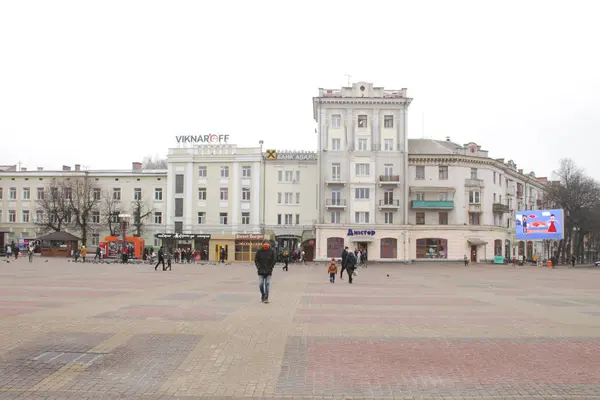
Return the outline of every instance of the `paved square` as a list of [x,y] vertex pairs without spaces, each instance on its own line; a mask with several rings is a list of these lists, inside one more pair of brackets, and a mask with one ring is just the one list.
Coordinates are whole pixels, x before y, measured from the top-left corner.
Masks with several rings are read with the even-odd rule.
[[261,304],[255,270],[251,264],[213,265],[174,265],[173,271],[154,271],[152,266],[77,264],[64,260],[36,258],[32,264],[23,259],[0,267],[0,399],[174,399],[339,398],[600,399],[600,269],[550,269],[530,267],[435,265],[374,265],[360,271],[353,285],[341,279],[330,285],[325,265],[291,266],[289,273],[277,268],[272,283],[271,305]]

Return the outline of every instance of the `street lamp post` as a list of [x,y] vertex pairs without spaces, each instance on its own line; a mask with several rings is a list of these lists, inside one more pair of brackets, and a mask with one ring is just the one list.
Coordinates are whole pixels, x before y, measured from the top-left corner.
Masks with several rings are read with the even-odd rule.
[[122,237],[123,242],[122,255],[122,261],[123,263],[127,263],[128,259],[128,248],[126,240],[127,233],[127,229],[128,229],[131,217],[131,215],[127,214],[119,214],[118,216],[119,218]]

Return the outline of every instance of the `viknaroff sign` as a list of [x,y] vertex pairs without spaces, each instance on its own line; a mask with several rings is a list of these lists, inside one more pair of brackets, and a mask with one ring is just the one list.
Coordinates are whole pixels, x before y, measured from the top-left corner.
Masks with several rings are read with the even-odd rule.
[[196,234],[176,233],[157,233],[154,237],[161,239],[177,239],[182,240],[203,239],[208,240],[211,238],[211,234]]
[[377,231],[371,230],[356,230],[348,229],[347,236],[374,236],[376,232]]
[[206,134],[204,135],[182,135],[176,136],[177,143],[190,143],[207,144],[211,144],[228,143],[229,139],[229,135],[225,134]]

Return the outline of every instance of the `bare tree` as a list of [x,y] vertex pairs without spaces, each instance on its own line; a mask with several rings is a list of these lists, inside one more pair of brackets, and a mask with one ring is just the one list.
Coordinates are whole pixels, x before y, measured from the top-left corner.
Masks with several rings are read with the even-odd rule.
[[81,234],[82,238],[82,244],[86,245],[89,232],[93,229],[92,214],[98,209],[100,202],[100,198],[94,194],[96,187],[89,178],[86,176],[69,179],[64,181],[64,191],[66,204],[71,216],[73,225]]
[[[65,195],[65,181],[54,178],[43,188],[43,193],[37,198],[37,209],[43,213],[39,219],[36,215],[35,224],[41,227],[46,231],[53,231],[58,232],[65,229],[69,225],[71,216],[68,202]],[[68,195],[68,190],[66,194]]]
[[167,163],[166,159],[162,158],[157,154],[158,155],[144,157],[142,164],[144,169],[167,169]]
[[152,209],[147,202],[141,199],[135,199],[132,205],[132,224],[135,229],[134,236],[141,237],[143,233],[143,229],[145,225],[146,221],[152,213]]
[[102,217],[101,224],[109,230],[110,236],[117,236],[120,228],[119,220],[118,216],[121,211],[121,203],[119,199],[114,198],[114,194],[107,190],[102,195],[102,199],[99,206]]

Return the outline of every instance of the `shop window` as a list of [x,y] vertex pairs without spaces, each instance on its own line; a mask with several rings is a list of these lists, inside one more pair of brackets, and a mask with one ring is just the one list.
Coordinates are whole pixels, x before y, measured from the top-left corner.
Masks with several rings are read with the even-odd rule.
[[445,259],[448,257],[447,240],[438,238],[424,238],[422,239],[417,239],[416,244],[416,255],[417,259]]
[[344,247],[344,239],[342,238],[337,237],[327,238],[327,257],[330,258],[334,257],[338,258],[340,257]]
[[497,256],[502,256],[502,240],[499,239],[494,241],[494,255]]
[[393,238],[382,238],[380,244],[380,258],[393,259],[397,259],[397,239]]
[[236,240],[235,245],[235,261],[241,261],[250,262],[254,260],[254,256],[259,249],[262,245],[262,241],[242,240]]

